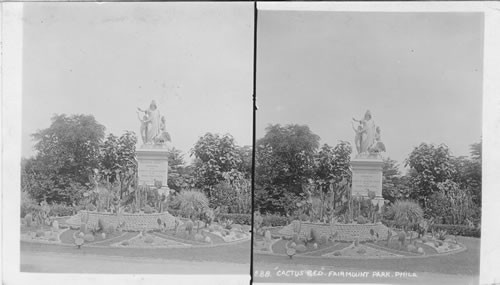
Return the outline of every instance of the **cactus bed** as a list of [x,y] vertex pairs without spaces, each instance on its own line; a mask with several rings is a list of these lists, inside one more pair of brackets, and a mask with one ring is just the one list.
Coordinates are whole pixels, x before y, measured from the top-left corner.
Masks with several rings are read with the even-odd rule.
[[[289,233],[290,225],[281,229],[273,229],[273,233],[281,233],[282,235],[272,235],[273,240],[267,240],[261,235],[256,236],[254,244],[254,248],[255,252],[277,255],[284,255],[303,256],[333,258],[392,258],[421,257],[438,256],[444,254],[451,254],[460,252],[466,250],[465,246],[453,239],[439,240],[428,235],[422,238],[417,238],[414,232],[412,239],[407,235],[402,245],[398,237],[398,233],[395,232],[390,236],[385,235],[385,239],[375,239],[369,240],[365,236],[361,242],[359,238],[359,233],[351,238],[347,237],[343,234],[341,240],[330,240],[326,241],[310,240],[306,243],[304,239],[305,234],[291,238]],[[325,227],[321,225],[321,231]],[[345,241],[351,239],[355,241]]]
[[[30,228],[25,225],[21,225],[21,235],[22,241],[38,243],[44,243],[59,244],[69,246],[76,246],[77,239],[84,239],[83,246],[111,247],[120,248],[159,248],[182,247],[191,247],[229,244],[234,242],[245,241],[250,239],[249,227],[234,224],[231,229],[227,229],[216,223],[208,227],[195,227],[186,231],[186,224],[181,221],[178,227],[157,229],[153,231],[132,232],[119,229],[112,232],[107,232],[104,236],[101,230],[93,233],[85,226],[83,236],[79,226],[74,225],[80,220],[80,215],[70,217],[56,218],[60,227],[56,230],[49,226],[40,226],[32,225]],[[144,239],[147,235],[149,240]]]

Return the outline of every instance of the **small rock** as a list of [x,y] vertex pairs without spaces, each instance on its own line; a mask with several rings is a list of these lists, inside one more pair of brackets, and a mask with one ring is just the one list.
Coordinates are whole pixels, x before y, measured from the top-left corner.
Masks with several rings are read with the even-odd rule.
[[419,247],[417,250],[418,253],[423,254],[424,252],[423,248]]
[[318,244],[316,243],[314,243],[313,246],[314,249],[317,249],[318,248]]

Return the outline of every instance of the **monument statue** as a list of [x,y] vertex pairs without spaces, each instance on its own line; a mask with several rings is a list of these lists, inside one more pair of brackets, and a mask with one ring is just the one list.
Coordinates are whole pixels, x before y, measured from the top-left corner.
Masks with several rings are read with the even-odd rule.
[[136,154],[138,166],[138,185],[146,185],[158,189],[158,193],[161,195],[168,193],[168,160],[169,152],[166,144],[171,141],[170,136],[166,130],[166,121],[165,117],[161,115],[156,103],[153,99],[150,104],[148,109],[137,108],[138,118],[141,124],[140,131],[143,144],[136,149]]
[[369,153],[377,154],[381,152],[385,152],[386,151],[385,146],[383,142],[381,142],[381,132],[380,127],[377,126],[376,129],[375,140],[373,144],[368,148]]
[[[161,116],[156,103],[153,99],[148,109],[144,110],[140,108],[137,108],[138,110],[137,114],[141,125],[140,131],[143,144],[163,144],[170,140],[170,136],[166,133],[165,118]],[[141,119],[140,113],[144,113]]]
[[[355,143],[358,154],[350,162],[352,173],[352,179],[351,194],[360,196],[371,200],[373,205],[378,205],[380,212],[381,206],[385,203],[382,195],[383,165],[383,161],[380,153],[386,150],[384,143],[381,140],[381,130],[374,122],[371,112],[367,110],[362,119],[358,120],[353,118],[352,126],[355,133]],[[359,125],[356,127],[354,123],[356,121]]]
[[353,121],[359,123],[359,125],[356,129],[353,122],[353,128],[355,132],[355,143],[358,155],[373,153],[378,153],[385,150],[385,146],[383,144],[380,140],[380,127],[376,126],[371,114],[370,110],[367,110],[362,120],[358,120],[353,117]]

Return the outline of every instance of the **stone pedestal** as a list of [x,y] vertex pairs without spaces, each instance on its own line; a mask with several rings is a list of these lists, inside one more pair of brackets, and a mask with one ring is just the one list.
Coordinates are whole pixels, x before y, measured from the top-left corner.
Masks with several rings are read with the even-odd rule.
[[383,162],[381,158],[377,156],[378,157],[357,157],[351,160],[352,178],[352,196],[359,196],[368,198],[368,191],[371,191],[375,193],[375,198],[371,201],[374,205],[378,204],[380,208],[384,204],[384,200],[382,197],[382,172]]
[[138,185],[147,185],[153,187],[159,182],[161,183],[163,189],[168,189],[168,153],[167,149],[163,148],[151,148],[141,147],[136,150],[137,159],[138,163]]

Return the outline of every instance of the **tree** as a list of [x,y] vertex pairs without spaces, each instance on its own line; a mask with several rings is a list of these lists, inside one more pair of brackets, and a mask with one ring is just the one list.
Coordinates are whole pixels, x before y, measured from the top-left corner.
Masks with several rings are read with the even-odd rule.
[[410,190],[409,181],[408,177],[401,175],[397,161],[387,158],[383,159],[383,171],[382,194],[384,199],[388,200],[392,203],[398,200],[404,200],[409,199],[410,195]]
[[28,161],[25,166],[30,182],[22,182],[29,185],[30,195],[39,202],[46,199],[47,202],[66,203],[70,204],[78,201],[81,197],[82,188],[89,185],[93,170],[99,167],[99,146],[104,136],[105,127],[98,123],[92,115],[76,115],[68,116],[63,114],[52,116],[52,122],[49,128],[36,132],[32,136],[35,141],[36,156]]
[[191,151],[191,156],[195,155],[194,171],[196,182],[196,187],[204,190],[210,198],[214,186],[224,180],[224,173],[228,172],[237,168],[241,163],[241,157],[236,145],[233,137],[229,134],[223,135],[207,133],[197,141]]
[[169,166],[168,177],[168,187],[178,192],[184,190],[191,189],[195,187],[194,171],[193,167],[185,165],[184,156],[180,150],[173,147],[168,149],[168,162]]
[[326,215],[326,212],[333,214],[338,202],[347,201],[349,193],[347,186],[351,180],[352,174],[350,170],[350,155],[353,149],[348,142],[342,141],[334,147],[324,144],[315,156],[313,183],[315,190],[313,196],[318,197],[321,202],[313,202],[318,205],[311,208],[317,209],[320,220]]
[[412,187],[411,198],[419,201],[423,208],[427,210],[427,202],[430,196],[439,190],[437,184],[449,180],[456,171],[455,167],[453,165],[452,157],[447,146],[442,144],[437,146],[430,144],[423,143],[413,150],[405,161],[405,166],[409,166],[413,170],[413,174],[410,179],[411,187]]
[[304,187],[313,174],[314,156],[319,146],[319,137],[310,130],[308,126],[302,125],[290,125],[282,126],[278,124],[268,126],[264,137],[258,140],[256,144],[256,162],[255,193],[257,200],[257,206],[264,212],[281,212],[281,213],[293,211],[294,205],[289,203],[302,200],[305,195]]
[[137,142],[137,138],[134,132],[127,131],[119,138],[112,134],[109,134],[104,142],[101,146],[100,161],[100,172],[101,176],[106,182],[119,184],[119,194],[120,200],[123,196],[123,193],[128,192],[130,187],[134,185],[135,183],[137,172],[137,166],[135,150],[135,146]]

